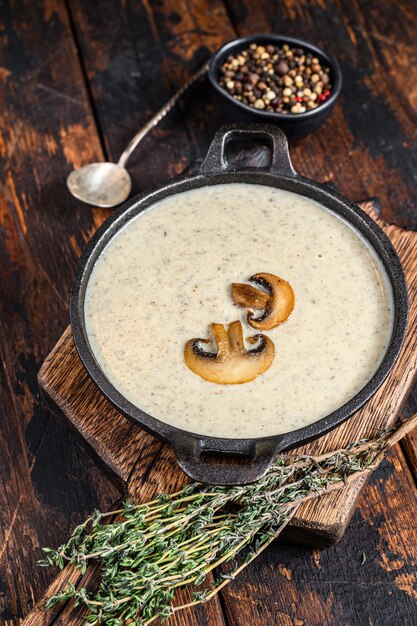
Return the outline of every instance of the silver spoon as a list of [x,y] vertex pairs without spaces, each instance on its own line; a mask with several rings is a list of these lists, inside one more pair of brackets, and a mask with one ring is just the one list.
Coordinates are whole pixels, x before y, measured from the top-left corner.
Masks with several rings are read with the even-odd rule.
[[208,64],[206,62],[166,103],[131,140],[122,154],[117,163],[108,162],[92,163],[71,172],[67,179],[67,186],[72,195],[85,203],[104,208],[114,207],[122,203],[130,194],[132,183],[130,176],[125,167],[129,158],[140,142],[152,128],[156,126],[171,110],[188,89],[199,79],[206,74]]

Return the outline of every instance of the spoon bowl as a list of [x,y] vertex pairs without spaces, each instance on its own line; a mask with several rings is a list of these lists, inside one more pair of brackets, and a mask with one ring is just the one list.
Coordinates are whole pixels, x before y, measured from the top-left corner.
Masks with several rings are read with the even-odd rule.
[[85,203],[99,207],[110,208],[118,205],[124,202],[128,197],[131,191],[132,183],[130,176],[126,169],[122,166],[118,164],[109,162],[103,162],[89,164],[74,171],[67,177],[67,186],[72,195]]
[[78,199],[90,205],[106,208],[111,208],[122,204],[129,196],[132,185],[131,179],[125,167],[132,153],[149,131],[157,125],[172,109],[188,89],[198,80],[204,77],[207,71],[207,61],[189,79],[167,102],[136,134],[131,140],[120,157],[117,163],[108,162],[92,163],[70,173],[67,179],[67,186],[71,194]]

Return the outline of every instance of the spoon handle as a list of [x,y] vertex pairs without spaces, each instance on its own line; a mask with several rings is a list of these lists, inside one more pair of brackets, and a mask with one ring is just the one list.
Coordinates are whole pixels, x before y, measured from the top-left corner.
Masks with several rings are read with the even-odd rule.
[[199,79],[203,77],[206,73],[208,65],[207,61],[200,69],[191,76],[188,80],[166,103],[138,132],[131,140],[125,149],[118,161],[118,165],[125,167],[126,164],[131,155],[141,141],[151,129],[157,125],[172,109],[189,88]]

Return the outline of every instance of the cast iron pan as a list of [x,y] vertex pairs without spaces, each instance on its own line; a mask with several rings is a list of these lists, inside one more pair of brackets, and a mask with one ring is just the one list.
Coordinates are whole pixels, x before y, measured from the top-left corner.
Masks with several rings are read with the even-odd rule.
[[[215,136],[199,174],[164,185],[153,191],[139,195],[122,205],[98,230],[88,244],[80,262],[72,289],[70,313],[74,340],[79,354],[90,376],[108,399],[126,416],[151,433],[172,445],[179,465],[192,478],[198,481],[217,484],[245,484],[255,481],[264,475],[280,452],[306,443],[326,433],[346,420],[368,401],[387,376],[397,358],[405,336],[408,314],[408,303],[406,283],[400,261],[389,239],[371,218],[357,206],[332,189],[299,175],[292,166],[284,133],[275,126],[253,125],[233,125],[221,128]],[[382,260],[392,284],[395,308],[394,328],[390,344],[376,373],[360,392],[340,408],[315,423],[294,431],[274,436],[248,439],[232,439],[211,437],[188,432],[165,423],[151,416],[132,404],[114,387],[101,370],[90,347],[85,327],[84,300],[87,283],[95,262],[111,238],[131,219],[165,197],[188,190],[209,185],[235,182],[266,185],[291,191],[316,200],[348,221],[365,236]],[[270,145],[272,154],[271,163],[268,168],[250,168],[236,171],[228,164],[225,148],[230,141],[262,139]],[[224,455],[243,455],[251,459],[248,463],[240,465],[206,463],[201,459],[202,452],[217,453]]]

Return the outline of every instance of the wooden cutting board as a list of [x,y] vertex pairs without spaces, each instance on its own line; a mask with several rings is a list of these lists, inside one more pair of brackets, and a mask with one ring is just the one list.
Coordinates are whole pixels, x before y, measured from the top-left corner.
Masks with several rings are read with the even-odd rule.
[[[46,360],[39,373],[39,384],[55,407],[59,409],[88,446],[90,450],[121,487],[125,496],[141,500],[151,497],[154,490],[173,491],[187,479],[178,467],[171,449],[132,423],[115,409],[99,391],[88,375],[77,354],[70,329],[68,328]],[[416,340],[417,298],[417,233],[404,230],[394,225],[388,225],[380,220],[377,200],[368,200],[360,205],[378,222],[390,238],[402,261],[408,283],[410,302],[410,316],[407,337],[400,356],[389,376],[370,402],[350,420],[322,438],[300,449],[304,453],[320,453],[341,447],[353,440],[371,436],[379,429],[393,423],[397,418],[402,404],[410,390],[416,373],[417,359]],[[323,496],[300,507],[295,517],[285,533],[287,538],[319,547],[336,542],[341,538],[352,516],[356,502],[364,484],[364,480],[358,480],[355,484],[339,492]]]
[[[176,464],[171,448],[143,431],[118,412],[101,394],[89,377],[78,356],[69,327],[46,360],[39,373],[39,383],[47,398],[60,414],[64,415],[95,457],[119,485],[124,496],[140,501],[151,500],[155,492],[176,490],[189,480]],[[353,440],[374,435],[378,430],[395,422],[403,402],[410,391],[417,371],[416,328],[417,314],[417,232],[406,231],[384,223],[378,218],[378,202],[371,200],[360,204],[380,225],[391,239],[402,261],[408,283],[410,302],[410,315],[407,335],[401,354],[389,376],[370,402],[347,422],[322,438],[300,449],[304,453],[320,453],[341,447]],[[326,495],[300,506],[283,538],[320,547],[336,542],[341,538],[350,520],[364,483],[362,479],[343,490]],[[22,626],[82,626],[86,610],[75,606],[73,600],[45,613],[44,602],[70,581],[78,587],[94,588],[99,575],[96,567],[89,567],[84,577],[71,566],[67,566],[54,580],[44,595],[23,622]],[[216,623],[219,598],[199,607],[205,623]],[[191,608],[175,614],[170,623],[179,626],[184,623],[196,623],[197,609]],[[189,589],[179,592],[179,603],[183,604],[191,600]]]

